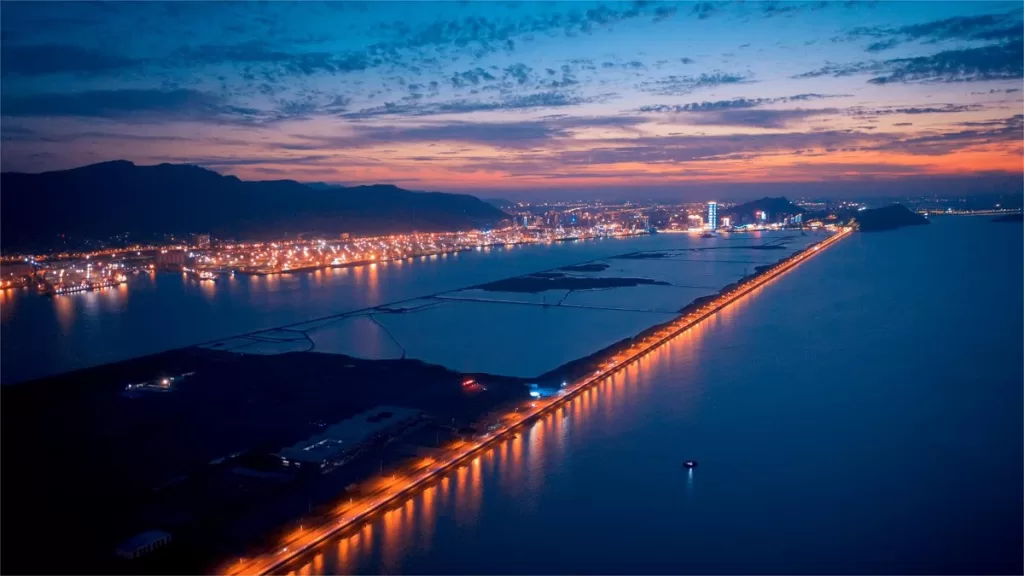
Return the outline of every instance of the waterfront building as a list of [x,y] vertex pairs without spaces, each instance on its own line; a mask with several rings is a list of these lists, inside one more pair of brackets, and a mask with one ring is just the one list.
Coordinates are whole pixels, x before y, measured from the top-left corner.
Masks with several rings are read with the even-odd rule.
[[194,246],[200,249],[206,249],[210,248],[211,243],[211,239],[209,234],[192,234],[192,242]]
[[711,201],[707,203],[707,220],[709,228],[713,230],[717,228],[717,201]]
[[161,250],[156,257],[157,266],[162,268],[173,267],[183,267],[186,263],[186,253],[181,250]]
[[279,451],[277,455],[283,465],[304,468],[309,467],[322,470],[341,463],[356,452],[381,437],[397,435],[421,420],[422,414],[419,410],[395,406],[380,406],[357,415],[328,427],[321,433]]

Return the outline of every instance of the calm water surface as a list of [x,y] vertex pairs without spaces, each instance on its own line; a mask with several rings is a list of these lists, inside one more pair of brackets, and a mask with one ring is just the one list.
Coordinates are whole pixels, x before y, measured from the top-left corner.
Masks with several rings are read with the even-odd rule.
[[[292,568],[299,573],[1021,573],[1022,549],[1022,279],[1021,225],[988,223],[986,219],[948,217],[925,227],[853,236],[592,390],[568,407],[348,537],[333,541]],[[700,461],[693,474],[680,468],[684,458]]]
[[558,243],[549,245],[504,247],[367,266],[294,274],[224,277],[216,283],[198,283],[174,274],[131,276],[128,285],[106,290],[46,299],[28,290],[0,292],[0,382],[7,384],[145,355],[246,333],[460,288],[504,278],[632,251],[698,245],[701,241],[685,235],[664,235]]

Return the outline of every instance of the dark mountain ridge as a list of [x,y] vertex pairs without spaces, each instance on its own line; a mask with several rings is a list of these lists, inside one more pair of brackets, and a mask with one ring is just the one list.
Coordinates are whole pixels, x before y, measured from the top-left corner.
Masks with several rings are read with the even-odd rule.
[[856,220],[859,231],[879,231],[896,229],[904,226],[921,225],[929,224],[929,220],[923,216],[907,208],[901,204],[896,203],[888,206],[854,212],[852,217]]
[[165,234],[208,232],[223,237],[258,239],[298,233],[336,233],[377,234],[416,231],[450,231],[492,225],[507,217],[506,213],[470,195],[414,192],[389,185],[354,186],[310,186],[291,180],[245,181],[192,165],[163,164],[143,167],[127,161],[112,161],[73,169],[36,174],[0,173],[0,240],[5,250],[44,247],[61,237],[103,239],[126,232],[141,238]]
[[773,219],[779,215],[794,215],[806,212],[804,209],[791,203],[787,198],[783,197],[771,198],[773,197],[764,197],[764,198],[737,205],[721,211],[719,216],[728,216],[736,218],[746,218],[753,220],[757,211],[764,211]]

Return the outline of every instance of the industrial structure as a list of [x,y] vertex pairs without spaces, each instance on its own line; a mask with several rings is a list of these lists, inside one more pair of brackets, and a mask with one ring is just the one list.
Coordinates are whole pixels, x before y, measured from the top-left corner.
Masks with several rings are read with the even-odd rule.
[[377,441],[396,436],[407,431],[424,420],[424,415],[421,411],[409,408],[392,406],[381,406],[361,413],[328,427],[321,433],[278,451],[277,455],[284,466],[316,469],[322,471],[344,464],[363,449]]

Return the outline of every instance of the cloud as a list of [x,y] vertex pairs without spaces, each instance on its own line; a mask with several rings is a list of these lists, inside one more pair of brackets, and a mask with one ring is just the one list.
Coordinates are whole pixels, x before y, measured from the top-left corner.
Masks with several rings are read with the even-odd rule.
[[836,40],[855,40],[863,38],[878,39],[866,48],[871,52],[884,51],[909,41],[921,41],[932,43],[950,40],[1011,41],[1024,39],[1024,31],[1020,18],[1007,14],[990,14],[973,16],[959,16],[929,22],[898,27],[860,27],[852,29],[845,35]]
[[769,155],[807,150],[834,150],[878,145],[889,140],[878,135],[851,131],[825,131],[821,132],[793,132],[777,134],[711,135],[687,135],[604,140],[603,146],[584,151],[571,150],[558,153],[551,161],[555,165],[576,165],[638,163],[658,164],[725,159],[740,154]]
[[478,67],[473,69],[455,73],[451,77],[449,81],[453,87],[458,88],[469,86],[474,86],[478,85],[483,81],[493,81],[497,78],[482,68]]
[[429,116],[447,114],[462,114],[475,112],[567,107],[600,100],[604,97],[584,98],[554,91],[548,91],[530,94],[507,96],[495,101],[478,101],[458,100],[446,102],[422,104],[404,104],[386,103],[381,106],[363,109],[357,112],[347,113],[344,117],[356,120],[384,116]]
[[504,78],[510,78],[520,85],[526,84],[531,78],[532,68],[522,63],[518,63],[509,66],[504,69]]
[[983,110],[985,107],[981,105],[966,105],[944,104],[936,106],[908,107],[880,107],[876,108],[856,107],[850,109],[850,113],[856,116],[875,116],[899,114],[911,115],[953,113],[969,112]]
[[691,9],[691,14],[695,15],[697,18],[702,20],[710,17],[719,11],[720,7],[717,3],[707,2],[696,2]]
[[558,116],[535,121],[513,122],[432,122],[415,126],[386,126],[354,125],[352,136],[324,137],[306,136],[301,139],[332,147],[347,148],[360,148],[393,143],[450,142],[468,144],[479,144],[501,149],[526,150],[540,147],[558,139],[570,138],[577,131],[588,128],[620,128],[627,129],[644,122],[644,118],[629,116],[601,117],[580,117]]
[[822,68],[797,75],[793,78],[812,78],[824,76],[840,77],[861,74],[878,74],[867,82],[880,85],[892,83],[935,82],[967,82],[1014,79],[1024,77],[1024,43],[1016,41],[1004,44],[966,49],[949,50],[926,56],[844,64],[828,64]]
[[946,51],[930,56],[896,59],[886,61],[885,74],[868,80],[873,84],[884,84],[896,82],[965,82],[1021,78],[1024,74],[1024,43],[1019,41],[1006,44],[989,46],[980,48]]
[[759,4],[762,12],[766,17],[795,12],[805,7],[803,4],[799,3],[785,2],[787,3],[772,1],[759,2]]
[[890,38],[890,39],[874,42],[867,46],[866,50],[869,52],[878,52],[882,51],[887,50],[899,44],[900,40],[896,38]]
[[999,94],[1003,93],[1008,94],[1020,92],[1022,90],[1019,88],[1012,88],[1008,89],[991,89],[986,92],[971,92],[971,95],[984,95]]
[[[222,96],[213,93],[187,89],[164,90],[154,89],[122,89],[59,93],[47,93],[28,96],[10,96],[0,93],[3,117],[67,117],[144,120],[149,122],[196,121],[224,124],[261,125],[307,117],[324,109],[311,99],[282,100],[274,108],[267,110],[229,104]],[[327,112],[333,109],[328,105]],[[337,98],[332,104],[339,102]]]
[[[395,39],[370,46],[369,54],[386,58],[397,57],[398,51],[431,48],[443,51],[451,49],[463,50],[469,48],[479,57],[494,52],[515,50],[516,38],[530,39],[540,34],[562,34],[569,37],[593,33],[597,28],[608,27],[620,22],[641,17],[644,13],[637,2],[621,9],[602,5],[584,10],[573,8],[568,11],[525,15],[512,18],[469,16],[462,18],[439,19],[426,26],[414,27],[403,21],[396,21],[379,25],[377,30],[394,35]],[[655,22],[668,18],[670,7],[660,6],[653,11]]]
[[678,8],[675,6],[667,6],[661,5],[656,8],[654,17],[652,21],[657,22],[669,18],[677,13]]
[[833,95],[809,93],[785,97],[761,98],[737,98],[728,100],[696,102],[680,105],[650,105],[639,108],[636,112],[647,113],[676,113],[699,112],[754,108],[765,105],[773,104],[815,100],[850,96],[841,94]]
[[1019,146],[1021,130],[1024,126],[1024,117],[1018,115],[1006,119],[988,122],[983,126],[969,126],[964,129],[908,137],[904,134],[874,133],[852,130],[750,134],[649,136],[636,138],[613,138],[604,140],[588,150],[573,149],[533,156],[523,161],[483,159],[478,167],[487,166],[496,169],[514,172],[519,169],[572,175],[573,171],[565,166],[593,166],[624,164],[682,164],[681,169],[689,162],[702,162],[748,160],[761,157],[784,156],[808,157],[832,154],[837,152],[896,151],[917,155],[945,155],[970,146],[997,143]]
[[657,80],[641,83],[638,89],[658,95],[680,95],[687,94],[700,89],[714,87],[721,85],[737,84],[753,82],[748,75],[729,73],[714,71],[710,73],[703,73],[697,76],[681,76],[673,75]]
[[688,123],[694,125],[736,126],[777,129],[784,128],[797,121],[816,116],[836,114],[840,110],[833,108],[825,109],[794,109],[786,110],[754,109],[738,110],[734,109],[714,110],[704,111],[700,113],[687,115],[684,120]]
[[876,150],[896,150],[917,155],[946,155],[970,146],[997,143],[1009,143],[1020,144],[1021,135],[1024,130],[1024,115],[1015,115],[1005,119],[981,122],[965,122],[960,125],[969,129],[947,132],[942,132],[900,139],[877,147]]
[[262,64],[275,66],[278,71],[310,75],[318,73],[342,73],[363,70],[382,62],[373,60],[363,51],[352,51],[340,53],[322,52],[289,52],[273,49],[265,41],[256,40],[230,45],[214,45],[210,44],[181,48],[164,62],[164,66],[192,66],[215,65],[227,63],[236,64]]

